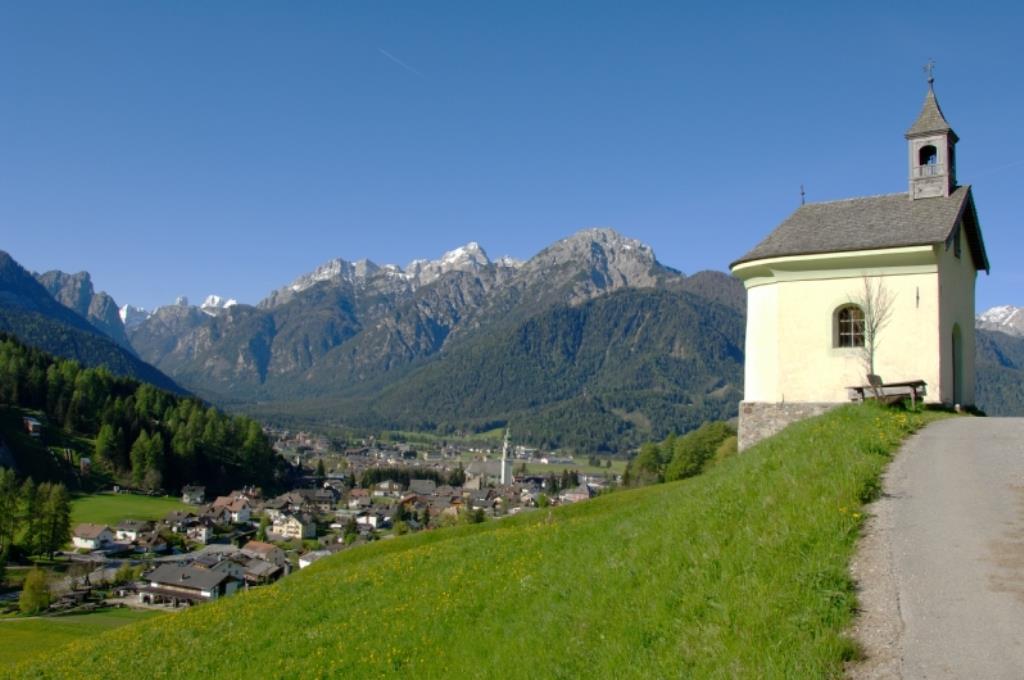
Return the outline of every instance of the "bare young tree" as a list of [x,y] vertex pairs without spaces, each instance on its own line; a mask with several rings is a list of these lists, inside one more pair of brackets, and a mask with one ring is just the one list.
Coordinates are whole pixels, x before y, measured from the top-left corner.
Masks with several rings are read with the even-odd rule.
[[859,294],[852,296],[853,302],[859,306],[864,313],[863,326],[863,344],[861,348],[862,359],[868,375],[875,375],[875,362],[880,342],[880,334],[891,319],[895,296],[886,286],[883,280],[870,278],[866,276],[863,279],[863,288]]

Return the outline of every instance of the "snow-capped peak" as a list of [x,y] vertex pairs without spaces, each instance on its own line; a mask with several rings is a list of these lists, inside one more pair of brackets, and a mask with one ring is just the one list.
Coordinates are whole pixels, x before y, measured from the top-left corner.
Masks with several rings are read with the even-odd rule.
[[989,309],[976,316],[976,326],[983,329],[999,331],[1013,335],[1024,335],[1024,308],[1017,307],[1010,305],[1001,305]]
[[470,242],[462,246],[446,252],[437,260],[430,261],[422,259],[416,259],[409,263],[404,270],[406,279],[410,280],[414,285],[419,286],[428,284],[445,274],[454,271],[475,272],[491,264],[487,254],[477,242]]
[[442,257],[440,261],[441,265],[455,266],[465,262],[471,262],[478,265],[485,265],[489,263],[489,259],[484,251],[478,243],[474,241],[453,250],[446,252]]
[[224,298],[218,295],[210,294],[199,307],[202,311],[210,315],[215,315],[218,311],[226,309],[238,304],[237,300],[230,298]]
[[1011,305],[1002,305],[993,307],[978,315],[979,320],[997,324],[1009,322],[1021,312],[1021,308],[1018,308]]
[[143,308],[134,306],[129,304],[126,304],[119,308],[119,315],[126,329],[130,329],[135,327],[142,323],[151,316],[151,313]]
[[508,268],[517,269],[524,265],[524,261],[506,255],[499,258],[496,262],[499,266]]
[[[471,242],[445,253],[437,260],[414,259],[405,267],[393,264],[378,265],[367,259],[351,262],[338,258],[327,261],[311,272],[296,279],[291,284],[272,293],[260,305],[264,307],[272,307],[287,302],[295,295],[323,281],[343,281],[356,285],[364,284],[372,278],[383,277],[390,285],[407,286],[414,289],[430,283],[446,273],[454,271],[476,272],[491,264],[487,254],[477,242]],[[508,258],[504,266],[518,266],[522,264]]]

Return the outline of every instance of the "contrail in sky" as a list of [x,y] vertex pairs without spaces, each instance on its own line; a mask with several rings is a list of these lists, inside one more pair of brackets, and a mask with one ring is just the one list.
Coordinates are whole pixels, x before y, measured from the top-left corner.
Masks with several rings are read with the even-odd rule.
[[379,52],[386,57],[403,68],[419,77],[424,77],[423,74],[382,48],[378,48]]

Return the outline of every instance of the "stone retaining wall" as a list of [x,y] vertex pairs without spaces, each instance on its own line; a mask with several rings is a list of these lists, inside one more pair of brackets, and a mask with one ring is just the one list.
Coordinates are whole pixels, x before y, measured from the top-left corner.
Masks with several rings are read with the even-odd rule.
[[797,421],[822,414],[841,405],[840,403],[806,402],[773,403],[765,402],[750,402],[744,401],[739,403],[738,450],[742,451],[763,439],[777,433],[789,425]]

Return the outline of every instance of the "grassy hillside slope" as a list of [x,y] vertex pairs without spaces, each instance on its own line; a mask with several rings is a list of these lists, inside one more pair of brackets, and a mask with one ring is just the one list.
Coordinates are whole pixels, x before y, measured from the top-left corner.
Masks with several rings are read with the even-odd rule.
[[934,415],[918,415],[850,405],[802,423],[691,480],[613,494],[573,506],[477,525],[423,533],[374,544],[327,559],[275,585],[182,613],[130,626],[69,646],[45,662],[14,667],[9,674],[21,677],[241,677],[254,673],[261,677],[555,677],[837,677],[854,646],[841,635],[852,615],[854,596],[847,568],[861,520],[857,508],[878,489],[878,475],[903,436]]
[[160,612],[123,609],[112,609],[93,613],[56,617],[10,618],[0,619],[0,658],[10,663],[56,651],[71,641],[94,636],[101,632],[162,615]]

